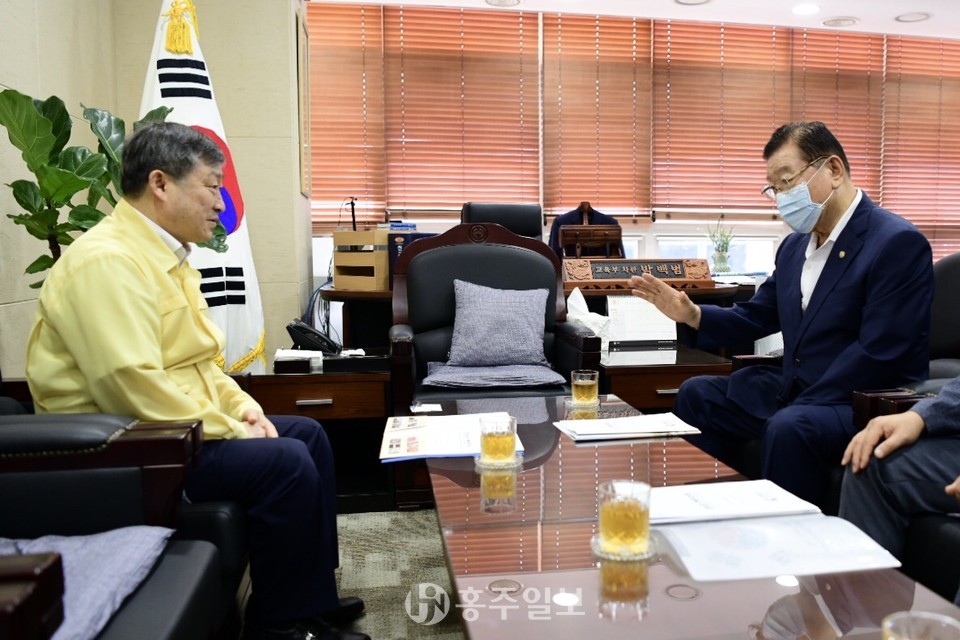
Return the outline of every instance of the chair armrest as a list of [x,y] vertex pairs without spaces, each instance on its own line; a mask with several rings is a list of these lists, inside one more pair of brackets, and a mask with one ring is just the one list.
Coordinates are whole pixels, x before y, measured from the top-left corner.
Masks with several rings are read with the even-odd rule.
[[782,366],[782,356],[764,355],[734,355],[731,359],[731,370],[734,371],[750,366],[758,365],[775,366]]
[[46,534],[83,535],[121,526],[140,524],[175,527],[183,481],[202,445],[200,422],[149,423],[132,421],[128,418],[99,414],[63,415],[28,415],[0,417],[0,512],[5,513],[3,535],[14,537],[33,537]]
[[928,397],[927,394],[920,394],[909,388],[892,388],[877,390],[854,391],[852,400],[854,425],[858,430],[864,428],[871,419],[880,415],[889,415],[904,412],[921,399]]
[[600,337],[594,334],[592,330],[581,324],[573,322],[561,322],[554,325],[555,340],[554,345],[554,356],[551,361],[554,369],[568,378],[571,371],[577,369],[599,369],[601,341]]
[[64,588],[64,576],[61,556],[56,553],[0,556],[0,638],[26,638],[45,640],[53,635],[62,622],[64,614],[63,600]]
[[408,414],[413,395],[416,376],[416,366],[414,346],[414,332],[410,325],[401,324],[391,326],[388,332],[391,366],[391,381],[393,404],[393,415],[400,416]]

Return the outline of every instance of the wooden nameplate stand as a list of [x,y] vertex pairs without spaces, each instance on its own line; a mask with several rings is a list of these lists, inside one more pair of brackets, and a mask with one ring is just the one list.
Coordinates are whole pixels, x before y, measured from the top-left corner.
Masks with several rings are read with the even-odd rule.
[[603,291],[612,293],[629,291],[628,282],[631,276],[649,273],[680,290],[712,289],[715,285],[706,259],[614,259],[592,258],[569,258],[563,260],[564,293],[568,295],[574,288],[579,288],[583,291]]

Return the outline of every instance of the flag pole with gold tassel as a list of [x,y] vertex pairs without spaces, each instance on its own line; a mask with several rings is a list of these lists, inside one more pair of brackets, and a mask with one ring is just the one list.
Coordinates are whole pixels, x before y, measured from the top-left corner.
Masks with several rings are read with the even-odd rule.
[[[199,30],[195,6],[191,0],[174,0],[169,11],[163,15],[169,18],[166,34],[165,48],[169,53],[193,54],[192,39],[189,31],[191,24],[199,40]],[[186,14],[189,14],[189,21]]]

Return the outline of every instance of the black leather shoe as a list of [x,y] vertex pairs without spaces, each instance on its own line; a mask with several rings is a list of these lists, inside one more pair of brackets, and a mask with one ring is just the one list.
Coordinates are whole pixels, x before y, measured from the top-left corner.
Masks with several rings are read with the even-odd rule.
[[356,632],[340,630],[322,621],[318,620],[308,624],[299,624],[275,627],[247,623],[244,628],[243,640],[371,640],[368,635]]
[[331,625],[336,626],[344,626],[348,625],[363,615],[365,606],[362,599],[355,597],[344,597],[339,599],[338,607],[331,611],[320,615],[319,618]]

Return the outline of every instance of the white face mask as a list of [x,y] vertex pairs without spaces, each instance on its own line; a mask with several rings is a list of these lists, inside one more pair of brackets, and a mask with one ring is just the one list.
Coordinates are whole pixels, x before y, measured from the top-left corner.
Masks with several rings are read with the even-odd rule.
[[[785,191],[776,194],[777,207],[782,218],[794,231],[801,233],[810,233],[818,221],[824,206],[836,190],[833,190],[824,202],[818,204],[813,202],[807,186],[809,179]],[[810,178],[811,181],[826,163],[825,161]]]

